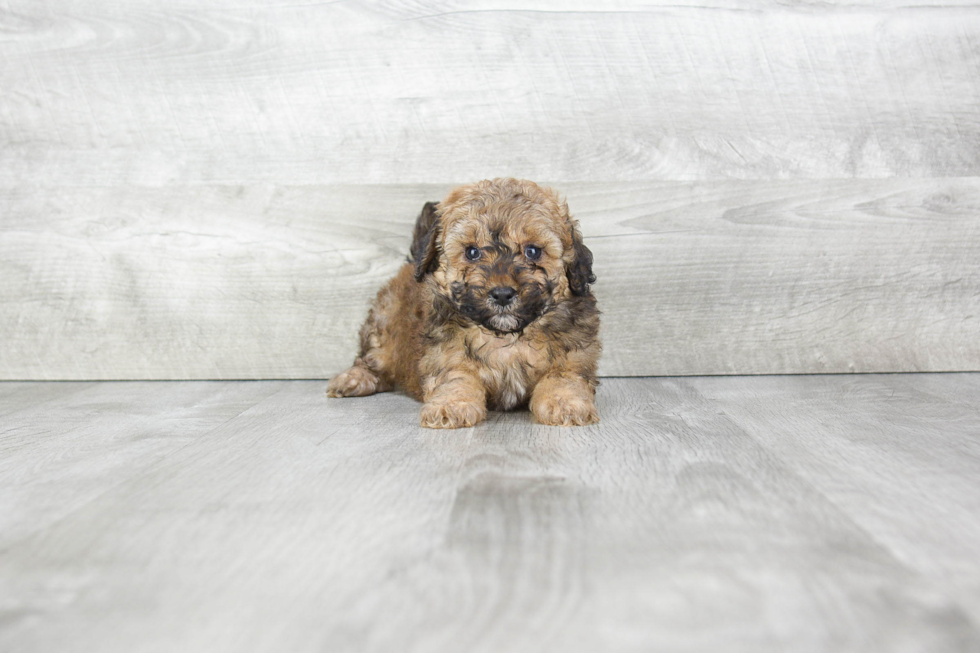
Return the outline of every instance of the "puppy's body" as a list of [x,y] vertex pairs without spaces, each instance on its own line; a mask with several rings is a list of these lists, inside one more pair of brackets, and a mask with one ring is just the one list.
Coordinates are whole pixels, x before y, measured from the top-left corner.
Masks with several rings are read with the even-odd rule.
[[425,403],[420,414],[422,426],[449,428],[474,425],[485,418],[487,407],[505,410],[528,404],[540,422],[551,424],[586,424],[599,421],[594,402],[597,363],[601,348],[598,339],[598,309],[588,286],[592,281],[591,258],[565,205],[553,192],[526,181],[498,179],[457,188],[440,205],[427,204],[417,222],[411,260],[378,294],[360,334],[360,353],[353,366],[328,384],[329,396],[362,396],[399,387]]

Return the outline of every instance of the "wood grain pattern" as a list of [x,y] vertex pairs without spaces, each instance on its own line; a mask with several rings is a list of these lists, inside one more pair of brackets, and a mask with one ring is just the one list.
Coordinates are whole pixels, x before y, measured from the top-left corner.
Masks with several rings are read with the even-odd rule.
[[[601,371],[604,375],[647,375],[980,370],[980,179],[964,179],[578,184],[561,185],[595,255],[605,348]],[[0,189],[0,202],[8,209],[0,233],[0,300],[8,308],[0,314],[0,379],[219,378],[324,378],[346,367],[355,354],[356,334],[371,297],[404,261],[415,216],[424,201],[443,196],[448,185],[409,186],[76,188],[54,194],[42,189]]]
[[[497,413],[477,428],[449,432],[418,429],[418,403],[397,393],[352,400],[326,400],[323,382],[250,383],[96,384],[58,404],[17,414],[18,457],[10,467],[32,472],[3,476],[0,513],[23,499],[33,506],[38,528],[0,546],[0,648],[28,653],[53,650],[148,651],[589,651],[973,651],[980,645],[980,565],[970,552],[980,549],[980,459],[975,448],[980,411],[958,402],[961,383],[977,384],[977,374],[691,379],[609,379],[597,395],[604,422],[593,427],[566,429],[534,425],[527,412]],[[77,492],[88,499],[66,504],[51,500]]]
[[[919,376],[915,375],[819,383],[795,377],[756,379],[750,397],[736,386],[713,379],[693,379],[690,384],[798,472],[837,505],[843,505],[852,518],[907,565],[934,578],[939,578],[967,604],[971,615],[980,615],[980,578],[975,573],[980,532],[980,497],[975,476],[980,459],[980,408],[976,403],[979,375]],[[820,436],[802,441],[785,435],[802,430],[814,422],[822,425]],[[864,492],[855,493],[840,477],[862,469]],[[969,401],[963,401],[962,394],[969,393]]]
[[9,414],[31,409],[46,402],[54,400],[60,400],[70,395],[90,387],[90,383],[78,383],[74,382],[60,383],[29,383],[0,383],[0,417],[5,417]]
[[878,3],[620,2],[598,9],[583,2],[388,2],[264,3],[90,0],[62,3],[15,0],[0,8],[4,37],[0,44],[0,184],[55,187],[78,185],[232,183],[316,184],[461,182],[504,174],[553,181],[752,178],[831,178],[980,175],[980,9],[973,3]]
[[348,364],[367,301],[405,252],[405,224],[423,203],[456,182],[510,174],[557,184],[570,195],[599,261],[609,375],[978,370],[977,187],[980,164],[980,7],[970,2],[749,2],[742,0],[587,3],[582,0],[286,3],[84,0],[62,3],[15,0],[0,5],[0,318],[0,379],[302,378],[327,376]]
[[193,383],[171,384],[146,383],[126,385],[124,389],[107,384],[91,384],[65,393],[62,384],[32,384],[22,389],[34,394],[37,406],[21,400],[22,410],[1,416],[5,423],[0,429],[0,493],[4,497],[0,514],[0,551],[42,530],[102,495],[114,486],[139,477],[148,467],[253,405],[279,388],[273,381],[227,386]]

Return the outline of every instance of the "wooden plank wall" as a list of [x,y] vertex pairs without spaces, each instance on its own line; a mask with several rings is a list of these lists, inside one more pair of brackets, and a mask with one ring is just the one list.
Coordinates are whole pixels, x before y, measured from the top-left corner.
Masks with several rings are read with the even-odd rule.
[[595,253],[606,349],[601,372],[618,375],[978,370],[980,358],[980,5],[967,2],[617,2],[476,0],[301,3],[176,0],[0,1],[0,379],[322,378],[343,368],[354,354],[355,331],[377,286],[403,262],[412,222],[421,205],[459,182],[508,174],[543,181],[565,193]]

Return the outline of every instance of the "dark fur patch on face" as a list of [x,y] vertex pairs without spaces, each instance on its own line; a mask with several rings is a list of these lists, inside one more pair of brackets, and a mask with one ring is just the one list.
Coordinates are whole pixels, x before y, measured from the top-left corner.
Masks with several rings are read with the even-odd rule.
[[582,349],[597,338],[599,323],[597,317],[599,313],[594,296],[590,295],[584,296],[574,296],[567,300],[556,305],[547,315],[547,319],[542,321],[541,326],[542,332],[548,335],[550,341],[555,342],[564,352]]
[[497,333],[509,333],[522,331],[525,327],[539,318],[550,304],[551,296],[550,284],[544,284],[533,282],[520,288],[517,299],[512,306],[498,307],[488,297],[488,289],[483,285],[469,285],[454,295],[453,299],[459,313],[469,321]]
[[[521,331],[547,311],[552,304],[553,284],[548,280],[540,267],[521,263],[519,257],[497,239],[493,244],[484,249],[487,263],[472,265],[462,276],[464,280],[452,282],[449,286],[449,300],[465,323],[476,324],[496,333],[511,333]],[[492,289],[502,284],[512,287],[518,292],[510,304],[502,306],[493,301],[489,294]]]
[[[594,281],[591,252],[583,244],[575,222],[568,215],[566,206],[552,192],[521,182],[502,180],[457,189],[438,206],[426,205],[418,221],[412,250],[416,279],[420,281],[431,275],[433,292],[444,299],[432,316],[436,321],[464,326],[477,325],[498,334],[520,332],[570,297],[586,297],[590,295],[589,285]],[[530,245],[538,251],[528,257]],[[455,309],[455,315],[449,316],[448,307]]]

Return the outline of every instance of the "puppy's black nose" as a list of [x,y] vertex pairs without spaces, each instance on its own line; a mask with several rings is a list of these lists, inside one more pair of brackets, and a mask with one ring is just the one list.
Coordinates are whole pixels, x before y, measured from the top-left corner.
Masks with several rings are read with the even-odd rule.
[[516,294],[516,290],[510,287],[500,286],[490,290],[489,294],[497,304],[504,306],[508,305],[512,300]]

